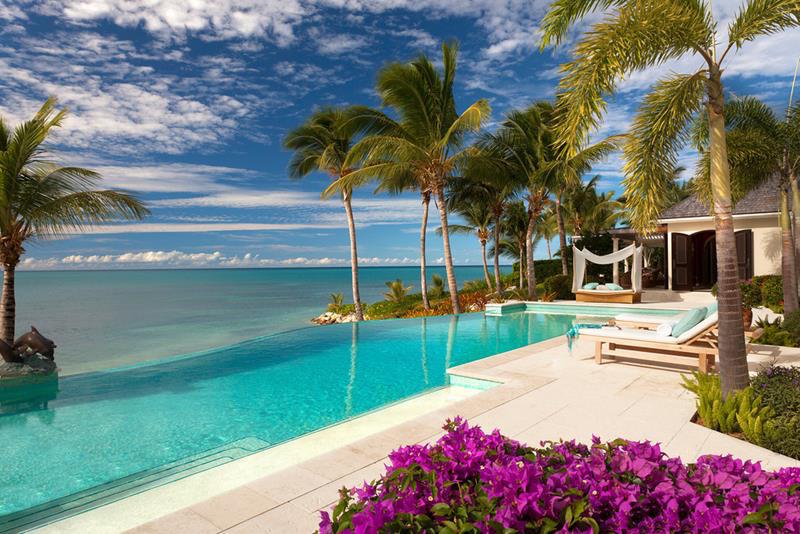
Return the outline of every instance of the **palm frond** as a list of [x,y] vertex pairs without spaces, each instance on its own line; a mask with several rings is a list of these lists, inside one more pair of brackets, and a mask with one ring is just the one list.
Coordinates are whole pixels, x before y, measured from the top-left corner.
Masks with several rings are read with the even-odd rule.
[[543,49],[552,44],[559,44],[565,36],[570,26],[588,14],[594,11],[607,9],[612,6],[621,4],[625,0],[555,0],[550,6],[540,25],[542,33],[541,48]]
[[750,41],[759,36],[773,34],[788,28],[800,26],[800,0],[748,0],[746,4],[741,7],[728,29],[729,49],[733,46],[740,48],[745,41]]
[[589,133],[597,127],[606,107],[604,96],[613,92],[618,79],[631,72],[663,63],[668,60],[678,58],[688,53],[704,53],[711,43],[713,34],[713,23],[704,5],[697,2],[674,0],[641,0],[622,4],[616,13],[594,27],[577,45],[574,52],[575,59],[561,68],[564,74],[559,86],[556,114],[557,122],[555,129],[557,148],[572,157]]
[[629,138],[624,147],[625,163],[624,167],[625,177],[623,183],[629,211],[629,219],[633,227],[644,232],[649,230],[669,201],[669,193],[679,150],[688,138],[688,126],[693,115],[700,109],[704,87],[703,70],[691,75],[676,75],[660,80],[645,98],[635,118]]

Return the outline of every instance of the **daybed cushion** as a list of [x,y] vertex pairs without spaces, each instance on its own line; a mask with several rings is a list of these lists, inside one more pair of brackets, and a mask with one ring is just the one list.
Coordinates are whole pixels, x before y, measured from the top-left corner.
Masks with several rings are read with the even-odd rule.
[[705,319],[706,315],[706,308],[703,307],[693,309],[688,312],[673,326],[672,335],[675,337],[679,337]]
[[585,290],[594,290],[599,284],[596,282],[592,282],[584,285],[582,289]]
[[[678,335],[677,342],[682,343],[688,341],[708,328],[718,323],[718,315],[715,311],[713,314],[679,336]],[[673,327],[673,336],[675,335]]]
[[624,290],[620,291],[606,290],[597,290],[599,289],[591,290],[586,290],[580,289],[575,293],[580,293],[596,295],[600,294],[601,295],[605,294],[606,295],[632,294],[634,293],[633,290]]
[[620,291],[623,290],[623,287],[617,284],[613,283],[609,283],[605,285],[608,290],[616,291]]

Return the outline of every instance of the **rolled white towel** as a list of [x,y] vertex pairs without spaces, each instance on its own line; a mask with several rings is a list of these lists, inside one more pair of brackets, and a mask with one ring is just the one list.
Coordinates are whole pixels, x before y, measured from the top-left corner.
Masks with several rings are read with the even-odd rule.
[[672,334],[673,327],[675,323],[673,322],[666,322],[658,325],[656,329],[656,333],[661,336],[671,336]]

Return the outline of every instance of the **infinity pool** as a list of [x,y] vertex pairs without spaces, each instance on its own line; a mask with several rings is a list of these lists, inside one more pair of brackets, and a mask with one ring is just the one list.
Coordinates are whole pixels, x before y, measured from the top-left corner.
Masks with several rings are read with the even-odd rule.
[[153,364],[61,378],[57,387],[23,403],[0,399],[0,436],[4,448],[0,458],[0,532],[22,517],[50,513],[54,507],[63,510],[79,497],[83,507],[123,483],[134,493],[137,480],[173,479],[265,448],[405,398],[447,385],[445,369],[566,333],[576,315],[536,312],[492,317],[476,314],[418,319],[381,321],[307,328],[261,338],[212,351]]

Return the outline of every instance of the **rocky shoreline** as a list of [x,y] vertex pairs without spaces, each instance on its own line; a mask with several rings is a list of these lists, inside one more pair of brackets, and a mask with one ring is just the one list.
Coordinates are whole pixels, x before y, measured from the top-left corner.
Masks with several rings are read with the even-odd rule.
[[334,312],[326,312],[310,320],[312,323],[320,325],[325,325],[343,323],[351,323],[357,321],[355,313],[341,314]]

